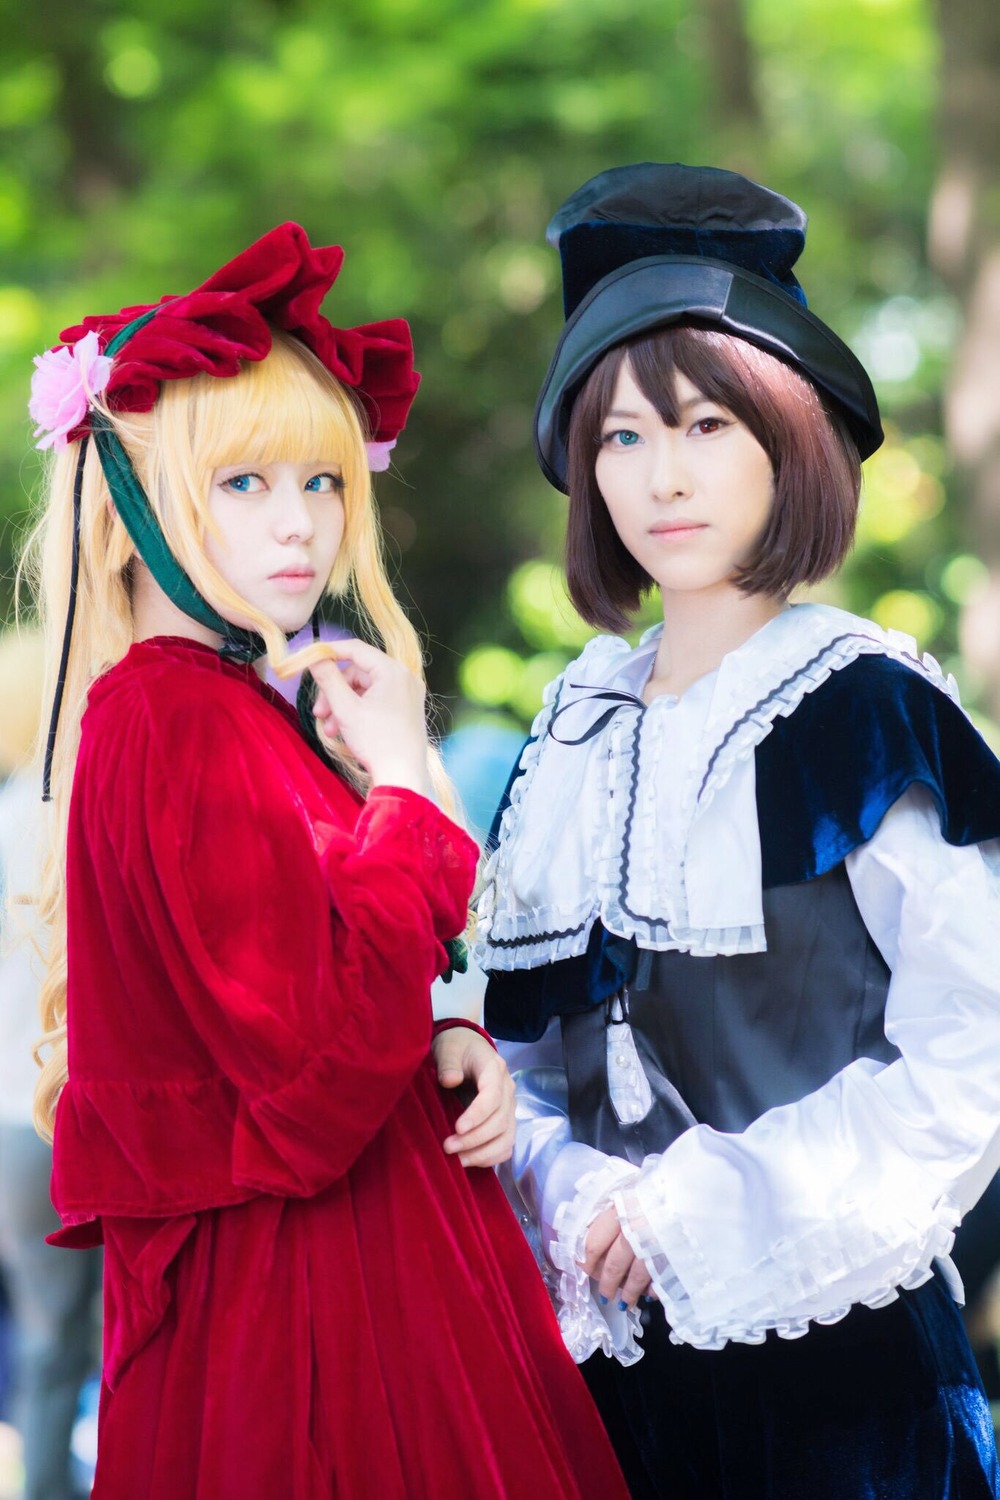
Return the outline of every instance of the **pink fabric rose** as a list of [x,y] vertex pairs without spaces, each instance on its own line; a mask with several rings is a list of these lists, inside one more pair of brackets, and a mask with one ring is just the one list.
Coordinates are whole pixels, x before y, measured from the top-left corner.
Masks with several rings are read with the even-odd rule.
[[91,399],[107,386],[111,374],[112,360],[101,354],[98,335],[91,330],[72,347],[47,351],[34,359],[35,371],[32,377],[29,415],[38,424],[33,435],[40,450],[52,447],[59,452],[67,446],[68,435],[84,421]]
[[368,461],[371,472],[381,472],[388,469],[390,461],[390,451],[396,446],[396,442],[394,440],[385,442],[370,441],[365,444],[368,457]]

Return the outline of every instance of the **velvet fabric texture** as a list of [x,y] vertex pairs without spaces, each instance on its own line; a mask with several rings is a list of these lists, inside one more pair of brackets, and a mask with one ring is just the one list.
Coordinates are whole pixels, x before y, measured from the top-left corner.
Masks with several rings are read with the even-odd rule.
[[873,835],[887,811],[911,784],[923,785],[933,796],[941,821],[942,836],[952,845],[965,846],[1000,837],[1000,763],[956,703],[918,674],[889,657],[864,655],[835,673],[816,691],[806,695],[791,717],[777,720],[756,753],[757,803],[763,860],[762,883],[765,889],[822,876]]
[[988,1408],[956,1306],[937,1277],[878,1311],[856,1306],[840,1324],[813,1328],[802,1340],[785,1341],[770,1335],[761,1346],[730,1344],[715,1353],[672,1345],[658,1307],[644,1310],[644,1359],[627,1369],[597,1353],[582,1367],[614,1441],[634,1500],[994,1500],[1000,1490],[1000,1473]]
[[[765,890],[811,880],[827,873],[873,835],[886,812],[911,784],[925,785],[935,799],[945,840],[960,847],[1000,837],[1000,777],[997,760],[957,704],[923,677],[891,658],[873,655],[858,657],[804,697],[791,716],[777,718],[755,751],[756,799],[762,858],[762,885]],[[573,1014],[608,999],[635,971],[635,947],[595,925],[586,955],[534,969],[491,972],[486,996],[486,1022],[493,1035],[512,1041],[537,1041],[553,1016]],[[493,842],[518,771],[516,766],[493,824]]]
[[672,325],[692,322],[743,338],[801,371],[833,404],[846,423],[863,460],[884,441],[876,395],[866,371],[847,346],[810,309],[792,269],[805,243],[806,214],[792,201],[740,175],[715,168],[648,162],[612,168],[587,181],[560,207],[547,228],[547,241],[560,249],[566,322],[538,396],[534,420],[536,457],[545,476],[556,488],[568,493],[568,429],[573,403],[589,373],[608,350],[629,340]]
[[737,266],[778,286],[804,306],[806,298],[792,269],[805,247],[807,217],[800,207],[784,196],[732,172],[716,168],[644,163],[609,170],[588,181],[559,209],[547,228],[547,240],[559,249],[564,281],[564,315],[568,319],[597,283],[620,268],[643,258],[670,256],[708,258]]
[[[162,381],[206,373],[217,377],[236,376],[241,360],[261,361],[271,348],[271,325],[300,338],[340,382],[358,390],[373,440],[390,442],[402,429],[420,379],[413,369],[409,327],[403,319],[392,319],[348,329],[334,328],[318,309],[339,274],[345,254],[340,246],[312,247],[302,226],[287,222],[271,230],[186,295],[161,297],[159,304],[130,306],[117,314],[89,316],[60,334],[64,345],[73,345],[88,332],[97,332],[104,350],[129,324],[152,312],[156,314],[135,330],[115,360],[104,397],[112,410],[124,412],[150,411],[155,403]],[[87,430],[86,422],[69,435],[71,441]]]
[[252,673],[191,642],[161,638],[138,645],[93,687],[83,729],[69,828],[69,1080],[57,1106],[52,1194],[65,1226],[58,1243],[106,1245],[106,1342],[95,1500],[331,1500],[335,1497],[624,1497],[621,1479],[581,1378],[566,1354],[538,1273],[493,1172],[464,1168],[441,1148],[459,1104],[439,1089],[430,1056],[430,982],[446,965],[443,942],[463,926],[476,847],[422,796],[380,787],[363,803],[303,742],[290,708]]

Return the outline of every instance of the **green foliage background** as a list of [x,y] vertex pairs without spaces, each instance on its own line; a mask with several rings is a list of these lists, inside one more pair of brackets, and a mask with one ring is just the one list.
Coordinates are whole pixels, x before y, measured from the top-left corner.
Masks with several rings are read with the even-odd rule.
[[[302,221],[315,241],[344,243],[348,263],[326,306],[335,323],[401,314],[410,318],[425,383],[398,453],[397,472],[378,481],[389,544],[403,594],[430,640],[432,684],[447,706],[466,713],[471,705],[530,720],[543,682],[586,634],[562,601],[558,567],[563,502],[539,477],[530,450],[531,407],[561,322],[556,257],[543,242],[549,214],[583,179],[614,163],[646,159],[704,162],[741,169],[805,203],[812,223],[800,273],[813,305],[870,363],[888,419],[889,443],[871,465],[857,555],[831,597],[910,631],[958,671],[955,610],[980,579],[981,565],[961,548],[962,500],[941,444],[939,394],[959,312],[925,264],[925,214],[935,170],[936,31],[925,0],[617,0],[229,0],[74,0],[31,6],[0,0],[5,45],[0,70],[0,618],[11,613],[11,568],[39,477],[25,411],[31,357],[80,316],[186,289],[282,218]],[[724,69],[746,49],[748,95],[737,109]]]

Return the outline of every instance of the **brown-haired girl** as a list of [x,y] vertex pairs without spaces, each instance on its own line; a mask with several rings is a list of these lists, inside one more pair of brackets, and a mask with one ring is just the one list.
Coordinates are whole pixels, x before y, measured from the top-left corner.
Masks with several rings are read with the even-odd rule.
[[[465,921],[477,850],[432,798],[449,794],[427,745],[420,646],[382,571],[369,468],[383,467],[417,389],[408,327],[398,320],[338,330],[318,310],[343,260],[339,247],[312,247],[299,225],[277,227],[188,296],[85,321],[39,362],[31,401],[42,445],[56,448],[43,527],[42,604],[49,637],[54,708],[47,768],[54,807],[54,852],[44,906],[53,931],[45,1001],[49,1055],[37,1094],[40,1124],[54,1128],[53,1198],[64,1224],[61,1244],[105,1244],[105,1347],[95,1497],[106,1500],[300,1500],[622,1495],[621,1479],[585,1388],[567,1357],[528,1252],[489,1167],[508,1149],[505,1071],[478,1027],[451,1027],[432,1041],[431,986]],[[263,682],[263,662],[292,671],[285,638],[305,626],[326,594],[349,594],[367,639],[313,645],[307,655],[318,696],[297,715]],[[462,1112],[441,1091],[466,1077],[476,1096]]]
[[693,1500],[922,1500],[997,1494],[1000,1478],[988,1409],[956,1307],[962,1289],[949,1257],[956,1226],[1000,1166],[1000,765],[958,707],[952,683],[905,637],[828,606],[789,602],[794,588],[832,573],[852,543],[862,462],[882,441],[875,395],[858,360],[807,308],[791,268],[804,242],[805,216],[788,200],[729,172],[650,164],[604,172],[567,201],[549,230],[562,255],[568,319],[536,407],[536,445],[543,472],[570,497],[566,574],[576,608],[597,627],[625,630],[646,590],[658,590],[664,618],[637,645],[600,635],[551,687],[505,801],[481,910],[479,958],[491,972],[486,1021],[496,1035],[521,1044],[515,1179],[534,1218],[568,1346],[583,1366],[635,1496]]

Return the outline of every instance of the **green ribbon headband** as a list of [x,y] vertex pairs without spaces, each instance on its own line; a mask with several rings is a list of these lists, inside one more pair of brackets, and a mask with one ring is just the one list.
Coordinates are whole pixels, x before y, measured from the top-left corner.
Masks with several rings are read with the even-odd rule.
[[[140,557],[165,595],[185,614],[222,637],[221,655],[228,660],[247,664],[265,654],[266,646],[259,634],[233,625],[222,617],[200,593],[172,553],[127,453],[104,413],[92,409],[90,419],[91,429],[101,465],[115,508]],[[107,346],[106,354],[112,358],[137,331],[154,317],[159,309],[152,309],[122,328]]]

